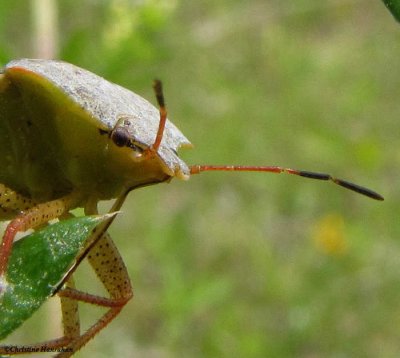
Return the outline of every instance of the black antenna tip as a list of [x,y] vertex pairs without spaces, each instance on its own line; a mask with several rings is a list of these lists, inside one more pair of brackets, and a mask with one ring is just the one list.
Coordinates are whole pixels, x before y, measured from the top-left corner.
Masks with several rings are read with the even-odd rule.
[[374,191],[358,185],[341,179],[334,179],[335,183],[336,183],[341,186],[361,194],[376,200],[382,201],[385,199],[381,195]]
[[157,101],[160,107],[165,107],[165,102],[163,93],[162,84],[161,80],[157,79],[155,79],[153,83],[153,88],[155,92],[157,100]]

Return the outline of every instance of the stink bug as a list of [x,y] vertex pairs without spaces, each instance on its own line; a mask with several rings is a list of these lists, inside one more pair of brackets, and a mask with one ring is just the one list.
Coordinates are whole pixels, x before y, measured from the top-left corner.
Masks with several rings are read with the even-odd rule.
[[[178,157],[177,151],[182,147],[191,147],[191,143],[167,118],[161,82],[155,80],[154,85],[159,110],[141,97],[88,71],[64,62],[49,60],[22,59],[7,63],[0,76],[0,154],[2,162],[0,169],[0,218],[12,220],[8,225],[2,240],[0,255],[0,296],[7,288],[7,267],[14,239],[17,232],[38,228],[53,219],[66,217],[71,209],[83,207],[86,214],[96,214],[98,201],[117,198],[112,210],[119,209],[130,191],[141,187],[169,181],[174,177],[186,180],[192,175],[207,171],[252,171],[291,174],[308,178],[328,181],[377,200],[384,200],[378,193],[358,185],[326,174],[273,166],[242,166],[188,165]],[[85,255],[109,293],[109,298],[100,297],[76,290],[69,274],[55,292],[61,297],[64,327],[64,337],[47,343],[54,347],[67,347],[70,351],[59,356],[69,356],[82,347],[117,315],[132,296],[132,292],[127,270],[110,236],[104,231],[86,250]],[[109,308],[106,314],[85,333],[79,332],[79,317],[76,312],[78,300]],[[109,274],[111,270],[120,272],[116,278]],[[99,254],[108,259],[99,261]]]

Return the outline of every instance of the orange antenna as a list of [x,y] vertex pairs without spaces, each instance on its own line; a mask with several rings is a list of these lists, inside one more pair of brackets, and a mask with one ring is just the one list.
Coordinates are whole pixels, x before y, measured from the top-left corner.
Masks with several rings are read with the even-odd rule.
[[329,174],[298,170],[276,166],[231,166],[227,165],[222,166],[210,165],[191,165],[190,170],[191,174],[198,174],[205,171],[251,171],[260,172],[281,173],[285,173],[299,176],[307,178],[327,181],[331,181],[336,184],[345,188],[366,196],[376,200],[384,200],[384,198],[379,194],[369,189],[342,179],[335,178]]
[[153,88],[155,92],[157,100],[159,106],[160,116],[160,120],[158,129],[156,137],[152,147],[153,152],[157,152],[158,149],[162,140],[166,122],[167,116],[167,112],[165,104],[165,101],[162,88],[162,83],[161,81],[156,79],[153,84]]
[[[192,165],[190,168],[190,174],[198,174],[207,171],[236,171],[282,173],[285,173],[299,176],[311,179],[330,181],[340,186],[376,200],[385,200],[382,196],[374,191],[354,183],[334,177],[329,174],[300,170],[298,170],[276,166],[252,166],[212,165]],[[154,142],[150,149],[151,153],[156,153],[162,140],[166,122],[167,112],[162,88],[162,84],[160,80],[155,80],[153,85],[160,111],[160,121],[156,137]]]

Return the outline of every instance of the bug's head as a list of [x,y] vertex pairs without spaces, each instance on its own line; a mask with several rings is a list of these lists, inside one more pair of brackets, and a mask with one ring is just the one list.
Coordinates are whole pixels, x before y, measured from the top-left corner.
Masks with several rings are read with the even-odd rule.
[[115,123],[114,127],[108,130],[100,130],[101,133],[107,135],[112,143],[109,147],[113,148],[112,152],[116,153],[113,158],[114,161],[124,161],[118,168],[127,168],[126,178],[133,178],[127,185],[137,185],[138,181],[141,183],[149,184],[166,181],[173,177],[185,180],[189,178],[190,174],[190,169],[185,162],[180,159],[177,153],[181,147],[191,147],[192,145],[180,131],[168,120],[161,88],[161,82],[156,81],[154,86],[158,102],[160,106],[159,110],[152,106],[146,106],[146,111],[139,110],[126,114],[119,114]]

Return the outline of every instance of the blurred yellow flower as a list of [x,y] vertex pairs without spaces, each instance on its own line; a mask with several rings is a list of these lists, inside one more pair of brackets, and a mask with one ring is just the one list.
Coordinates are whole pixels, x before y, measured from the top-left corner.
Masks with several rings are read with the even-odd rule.
[[337,214],[329,214],[324,216],[318,221],[314,230],[313,236],[313,240],[317,248],[325,254],[338,256],[346,253],[348,247],[345,239],[344,230],[344,221],[341,215]]

